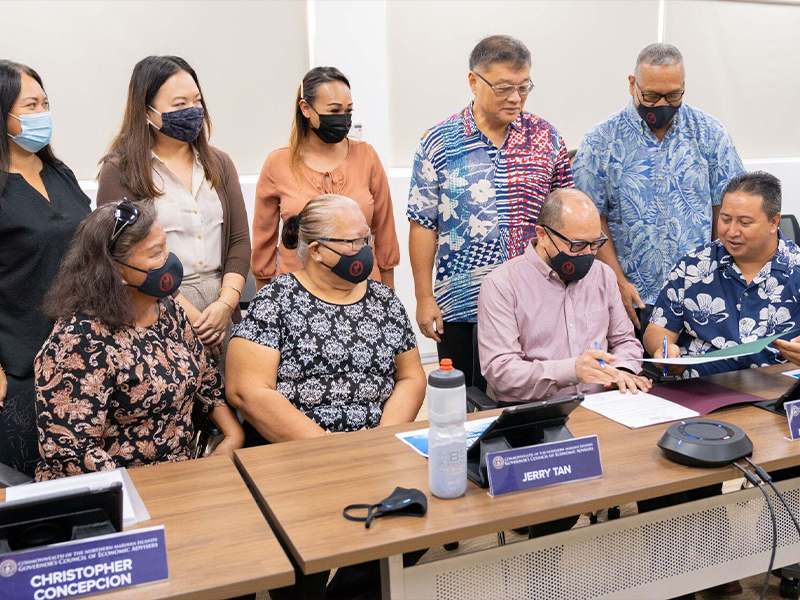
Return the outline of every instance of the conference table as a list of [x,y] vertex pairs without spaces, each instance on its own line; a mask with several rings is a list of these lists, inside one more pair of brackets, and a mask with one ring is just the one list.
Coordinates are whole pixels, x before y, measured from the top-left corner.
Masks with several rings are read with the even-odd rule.
[[[228,456],[213,456],[198,460],[157,465],[127,470],[152,519],[125,528],[126,531],[164,525],[170,580],[101,594],[103,600],[212,599],[228,598],[287,585],[294,583],[294,569],[232,461]],[[5,501],[5,490],[0,489],[0,501]]]
[[[772,540],[766,503],[756,487],[536,538],[403,568],[402,553],[428,548],[740,478],[734,467],[701,469],[667,461],[656,444],[667,424],[632,430],[579,406],[571,415],[568,426],[574,436],[598,435],[604,474],[601,478],[495,497],[470,482],[465,495],[455,500],[440,500],[429,493],[427,461],[394,436],[398,432],[428,427],[425,422],[240,450],[234,454],[237,464],[297,564],[306,575],[380,558],[384,598],[534,598],[538,600],[573,598],[668,598],[766,571]],[[800,442],[787,441],[787,419],[748,404],[716,411],[711,417],[741,426],[754,442],[753,460],[770,471],[800,465]],[[395,517],[374,520],[370,529],[342,518],[342,508],[352,503],[376,503],[390,494],[396,486],[421,489],[429,499],[425,518]],[[790,364],[710,376],[707,380],[765,398],[779,397],[795,380],[781,374]],[[800,561],[800,541],[785,509],[776,502],[778,525],[777,567]],[[778,483],[792,509],[800,514],[800,482],[800,477]],[[499,410],[470,415],[474,418],[499,414]]]

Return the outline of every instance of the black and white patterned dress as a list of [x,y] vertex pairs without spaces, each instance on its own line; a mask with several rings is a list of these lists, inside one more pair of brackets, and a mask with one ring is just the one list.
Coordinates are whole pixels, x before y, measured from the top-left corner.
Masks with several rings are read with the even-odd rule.
[[394,390],[395,356],[416,347],[416,338],[404,307],[392,290],[373,280],[368,280],[367,292],[360,301],[346,305],[331,304],[317,298],[304,288],[294,275],[284,273],[260,290],[251,303],[247,314],[234,331],[234,337],[241,337],[279,351],[281,356],[277,376],[277,391],[284,395],[294,406],[325,429],[332,431],[351,431],[379,426],[384,404]]

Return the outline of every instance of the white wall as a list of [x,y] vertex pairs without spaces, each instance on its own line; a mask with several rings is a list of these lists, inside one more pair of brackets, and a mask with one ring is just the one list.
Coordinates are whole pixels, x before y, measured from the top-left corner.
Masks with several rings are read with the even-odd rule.
[[729,130],[742,156],[746,158],[800,157],[800,118],[796,115],[800,101],[800,80],[798,76],[798,57],[800,53],[800,5],[781,5],[768,3],[666,0],[666,40],[681,49],[686,63],[686,101],[710,113],[721,120]]
[[529,2],[498,0],[485,1],[433,2],[425,0],[387,2],[387,37],[390,78],[391,166],[410,166],[420,137],[425,130],[455,113],[472,99],[467,82],[469,54],[476,43],[485,36],[497,33],[509,34],[523,41],[532,53],[531,77],[536,86],[527,99],[526,109],[543,117],[558,129],[569,148],[576,148],[585,132],[593,125],[623,106],[627,100],[628,78],[640,49],[657,40],[658,2],[653,0],[540,0]]
[[176,54],[186,59],[197,72],[213,122],[212,143],[230,154],[241,173],[257,173],[269,150],[287,144],[294,98],[301,77],[308,67],[306,3],[290,0],[269,2],[235,1],[69,1],[5,1],[0,4],[3,34],[0,38],[0,57],[29,64],[42,75],[51,103],[54,120],[54,147],[80,179],[91,179],[97,175],[97,164],[121,124],[131,72],[136,62],[150,54]]

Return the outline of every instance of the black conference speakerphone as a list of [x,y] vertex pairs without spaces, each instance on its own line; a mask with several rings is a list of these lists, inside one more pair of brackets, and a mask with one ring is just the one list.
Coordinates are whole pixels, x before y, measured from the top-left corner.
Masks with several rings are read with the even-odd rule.
[[744,431],[736,425],[716,420],[702,418],[693,420],[682,421],[671,424],[664,433],[658,443],[665,456],[674,462],[696,467],[719,467],[727,465],[736,460],[752,454],[753,444]]

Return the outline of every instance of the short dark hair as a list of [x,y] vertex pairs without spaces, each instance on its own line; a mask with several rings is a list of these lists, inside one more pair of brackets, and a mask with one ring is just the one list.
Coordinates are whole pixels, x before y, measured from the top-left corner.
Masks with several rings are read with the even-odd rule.
[[531,54],[527,47],[519,40],[507,35],[494,35],[483,38],[473,49],[469,59],[469,67],[470,71],[497,63],[507,64],[516,69],[522,69],[531,65]]
[[134,310],[129,287],[124,284],[117,266],[118,262],[127,262],[135,246],[149,235],[157,216],[156,208],[152,202],[142,201],[134,203],[141,213],[135,223],[126,227],[119,236],[111,251],[107,247],[114,228],[116,203],[102,206],[86,217],[79,225],[52,287],[44,298],[43,311],[51,320],[68,319],[76,313],[95,318],[112,331],[134,325]]
[[564,226],[563,209],[563,197],[566,195],[565,188],[559,188],[550,192],[543,202],[540,209],[537,223],[541,226],[557,230]]
[[745,193],[760,196],[762,200],[762,209],[770,220],[781,212],[782,196],[780,180],[772,174],[762,171],[752,171],[735,176],[728,181],[722,193],[723,201],[725,195],[739,191]]

